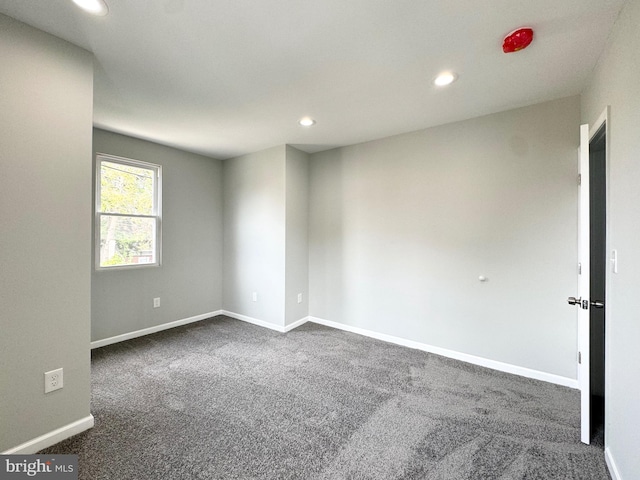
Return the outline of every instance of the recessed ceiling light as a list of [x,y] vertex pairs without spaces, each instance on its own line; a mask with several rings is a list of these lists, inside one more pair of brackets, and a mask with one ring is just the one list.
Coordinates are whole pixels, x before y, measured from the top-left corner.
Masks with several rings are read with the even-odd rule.
[[93,15],[100,16],[105,16],[108,12],[108,7],[104,0],[72,0],[75,4],[87,12]]
[[298,121],[301,126],[309,127],[315,124],[316,122],[315,120],[309,117],[304,117]]
[[457,78],[456,74],[452,72],[444,72],[440,74],[434,79],[434,84],[437,86],[445,86],[449,85],[454,82]]

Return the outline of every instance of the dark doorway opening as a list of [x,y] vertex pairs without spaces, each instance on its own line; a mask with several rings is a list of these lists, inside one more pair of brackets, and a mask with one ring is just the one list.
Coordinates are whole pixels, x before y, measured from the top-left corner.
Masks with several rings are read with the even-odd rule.
[[606,126],[604,123],[592,138],[589,145],[590,233],[590,366],[591,439],[593,443],[604,445],[605,393],[605,294],[607,259],[606,241]]

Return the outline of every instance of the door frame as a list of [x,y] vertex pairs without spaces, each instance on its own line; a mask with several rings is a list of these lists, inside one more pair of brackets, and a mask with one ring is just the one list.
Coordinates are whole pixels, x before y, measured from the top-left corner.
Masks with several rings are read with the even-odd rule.
[[[606,218],[606,243],[605,248],[608,258],[612,261],[610,237],[610,106],[607,106],[594,123],[590,126],[586,124],[581,125],[580,134],[580,152],[579,159],[581,182],[579,195],[578,230],[578,259],[580,266],[578,274],[578,295],[584,300],[590,300],[589,279],[590,230],[589,225],[589,146],[594,136],[604,123],[605,126],[606,186],[605,204]],[[578,348],[580,353],[581,361],[578,366],[578,377],[581,393],[581,439],[583,443],[589,444],[591,439],[590,378],[589,342],[590,338],[590,306],[589,309],[578,308]],[[608,409],[606,399],[610,394],[609,372],[610,368],[607,358],[610,345],[610,298],[612,265],[608,266],[605,281],[605,356],[605,447],[607,442],[607,427]]]

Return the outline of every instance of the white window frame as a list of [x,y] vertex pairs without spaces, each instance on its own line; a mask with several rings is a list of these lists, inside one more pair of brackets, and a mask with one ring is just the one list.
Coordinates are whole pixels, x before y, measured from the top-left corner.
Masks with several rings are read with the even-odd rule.
[[[98,271],[105,271],[154,267],[161,266],[162,251],[162,166],[137,160],[97,152],[95,164],[95,203],[94,210],[95,214],[94,233],[94,245],[95,269]],[[102,215],[143,218],[152,218],[156,219],[156,223],[155,262],[125,265],[105,266],[100,266],[100,227]],[[101,165],[103,161],[152,170],[155,172],[155,176],[153,196],[153,202],[154,208],[151,215],[128,214],[101,212]]]

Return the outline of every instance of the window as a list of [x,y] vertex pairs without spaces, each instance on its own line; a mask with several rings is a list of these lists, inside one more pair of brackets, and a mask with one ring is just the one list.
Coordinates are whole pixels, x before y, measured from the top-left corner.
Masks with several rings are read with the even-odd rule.
[[96,160],[96,225],[95,229],[96,243],[96,269],[105,269],[121,267],[154,266],[160,265],[161,226],[161,166],[139,161],[99,154]]

